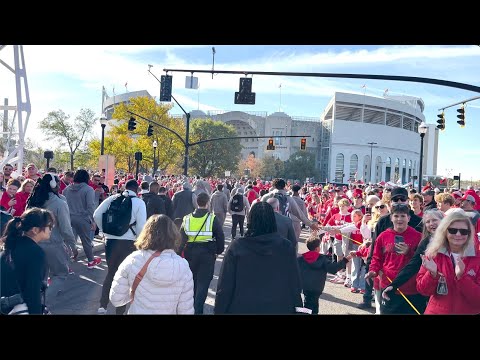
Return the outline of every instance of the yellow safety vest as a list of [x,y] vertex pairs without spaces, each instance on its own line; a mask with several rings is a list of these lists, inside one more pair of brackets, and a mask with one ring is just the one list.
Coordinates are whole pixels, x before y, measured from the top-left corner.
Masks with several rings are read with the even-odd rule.
[[213,223],[215,215],[208,212],[206,215],[200,218],[194,217],[190,214],[185,216],[183,220],[183,228],[185,232],[188,237],[188,242],[196,242],[204,242],[213,241]]

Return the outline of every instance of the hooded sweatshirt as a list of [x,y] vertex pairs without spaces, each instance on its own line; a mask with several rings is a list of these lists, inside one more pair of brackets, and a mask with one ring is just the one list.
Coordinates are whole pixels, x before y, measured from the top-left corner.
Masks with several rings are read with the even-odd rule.
[[75,217],[79,217],[84,218],[89,220],[89,222],[93,222],[93,214],[98,204],[95,200],[95,192],[92,187],[85,183],[74,183],[65,188],[63,194],[67,200],[71,218]]
[[226,252],[223,261],[218,281],[214,314],[291,314],[295,313],[295,307],[302,307],[300,275],[295,253],[295,249],[291,242],[275,233],[239,238],[231,243]]
[[327,272],[333,274],[340,270],[345,268],[348,261],[345,257],[339,262],[333,263],[330,258],[315,251],[307,251],[307,252],[297,257],[300,270],[302,285],[302,289],[305,291],[313,291],[318,292],[319,296],[323,292],[327,276]]

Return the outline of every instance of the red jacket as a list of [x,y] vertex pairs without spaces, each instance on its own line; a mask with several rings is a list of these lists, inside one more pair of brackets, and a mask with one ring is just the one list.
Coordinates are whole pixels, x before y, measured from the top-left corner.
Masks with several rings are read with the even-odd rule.
[[[30,194],[29,193],[21,192],[17,192],[15,195],[16,203],[13,207],[15,211],[12,216],[21,216],[25,210],[27,200]],[[5,191],[2,196],[0,201],[0,205],[6,209],[6,211],[10,211],[10,205],[9,207],[8,203],[11,199],[7,192]]]
[[[381,279],[381,288],[386,288],[391,282],[387,279],[393,280],[404,266],[410,261],[413,256],[418,245],[421,240],[422,234],[411,227],[409,225],[403,233],[398,233],[393,230],[393,228],[390,228],[381,233],[376,239],[372,258],[369,270],[374,271],[378,274],[380,270],[384,273]],[[400,255],[395,252],[395,235],[400,235],[404,237],[404,241],[409,247],[409,252],[405,255]],[[399,288],[405,295],[417,294],[415,278],[413,277]]]
[[437,295],[437,288],[439,275],[435,280],[426,268],[422,266],[416,278],[417,284],[417,289],[422,295],[431,296],[424,314],[480,314],[480,256],[474,255],[473,249],[470,249],[469,254],[474,256],[467,256],[462,259],[465,264],[465,271],[458,281],[456,277],[452,259],[445,253],[439,252],[434,260],[437,265],[438,272],[444,275],[447,284],[448,294],[442,295]]

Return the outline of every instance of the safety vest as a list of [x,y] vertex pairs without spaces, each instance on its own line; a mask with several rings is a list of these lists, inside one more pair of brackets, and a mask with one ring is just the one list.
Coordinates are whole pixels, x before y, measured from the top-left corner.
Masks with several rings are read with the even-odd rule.
[[183,228],[185,232],[188,237],[188,242],[196,242],[204,242],[213,241],[213,223],[215,215],[210,213],[206,213],[202,218],[193,217],[192,214],[186,215],[183,220]]

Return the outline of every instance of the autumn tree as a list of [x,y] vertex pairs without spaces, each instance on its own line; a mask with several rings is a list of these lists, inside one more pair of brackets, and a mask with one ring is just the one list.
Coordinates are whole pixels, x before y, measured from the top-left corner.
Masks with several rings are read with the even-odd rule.
[[49,112],[46,118],[40,122],[39,127],[44,134],[47,140],[56,140],[60,146],[68,145],[70,156],[70,168],[74,170],[74,162],[75,154],[85,141],[86,134],[90,133],[94,124],[97,120],[94,113],[91,109],[81,109],[79,115],[74,119],[73,123],[69,120],[71,115],[67,115],[61,110]]
[[[239,161],[242,147],[239,139],[230,139],[228,140],[219,140],[196,145],[190,148],[189,166],[201,176],[223,176],[225,171],[228,170],[235,172]],[[196,119],[191,122],[191,134],[190,141],[191,143],[202,140],[225,137],[233,137],[237,136],[235,128],[221,121],[214,121],[210,119]]]
[[[159,170],[180,174],[181,170],[179,166],[182,162],[184,150],[184,145],[175,134],[159,126],[153,124],[153,136],[147,137],[147,130],[150,122],[135,116],[137,126],[134,132],[128,131],[128,120],[132,116],[128,111],[133,112],[175,131],[184,139],[185,133],[185,127],[183,121],[167,115],[171,105],[157,104],[154,99],[147,97],[131,98],[129,104],[121,104],[116,106],[112,118],[121,120],[110,120],[105,136],[104,143],[105,154],[115,155],[115,168],[133,172],[135,164],[134,153],[138,151],[142,152],[141,166],[146,169],[153,168],[153,141],[157,141],[156,157]],[[100,139],[95,139],[88,144],[93,158],[98,158],[100,154]]]
[[249,177],[255,179],[259,177],[260,175],[261,161],[254,156],[253,154],[249,154],[249,156],[245,159],[241,159],[238,164],[239,176],[239,177],[243,177],[243,172],[246,168],[250,170]]

